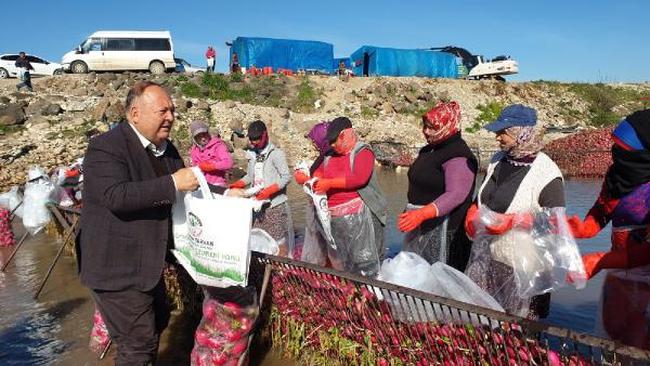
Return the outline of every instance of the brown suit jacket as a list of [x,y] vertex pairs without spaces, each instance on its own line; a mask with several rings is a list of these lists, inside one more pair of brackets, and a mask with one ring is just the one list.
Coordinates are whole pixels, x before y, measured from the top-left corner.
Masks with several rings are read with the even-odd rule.
[[[158,283],[162,273],[169,237],[170,206],[174,203],[176,193],[171,175],[157,177],[147,154],[134,131],[127,122],[123,122],[114,129],[95,138],[90,142],[83,162],[84,176],[83,205],[81,217],[81,227],[77,240],[77,253],[81,282],[91,289],[115,291],[129,289],[148,291]],[[162,159],[171,173],[183,167],[183,162],[176,148],[170,142]]]

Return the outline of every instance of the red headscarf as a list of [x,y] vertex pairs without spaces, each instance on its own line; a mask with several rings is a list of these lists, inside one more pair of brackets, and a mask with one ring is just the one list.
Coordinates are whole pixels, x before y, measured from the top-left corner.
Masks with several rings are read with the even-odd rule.
[[460,107],[458,103],[454,101],[446,103],[442,102],[437,105],[428,112],[422,116],[423,122],[427,122],[432,125],[435,132],[431,137],[433,143],[444,141],[444,140],[457,133],[459,129],[460,119]]

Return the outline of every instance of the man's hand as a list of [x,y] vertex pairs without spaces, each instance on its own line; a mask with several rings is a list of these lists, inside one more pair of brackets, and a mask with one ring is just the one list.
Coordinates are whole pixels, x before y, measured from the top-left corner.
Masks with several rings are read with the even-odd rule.
[[199,183],[194,173],[191,168],[182,168],[174,173],[172,176],[175,182],[177,190],[183,192],[196,190],[199,186]]

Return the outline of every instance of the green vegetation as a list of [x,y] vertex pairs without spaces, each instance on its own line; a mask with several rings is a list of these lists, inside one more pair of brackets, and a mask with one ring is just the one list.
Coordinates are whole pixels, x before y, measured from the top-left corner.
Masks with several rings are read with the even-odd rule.
[[627,88],[620,88],[600,83],[595,84],[571,84],[568,89],[589,103],[590,124],[597,127],[609,126],[617,123],[624,115],[615,111],[614,108],[621,105],[627,105],[631,107],[626,109],[632,110],[639,109],[642,104],[641,99],[642,95],[638,91]]
[[188,81],[181,84],[180,89],[182,94],[188,97],[195,98],[202,96],[200,87],[194,83],[190,81]]
[[232,100],[244,103],[274,107],[291,108],[303,112],[309,112],[313,110],[314,104],[322,95],[322,91],[313,87],[308,78],[289,78],[283,75],[278,75],[258,77],[249,77],[238,74],[229,75],[215,74],[204,74],[198,83],[191,79],[180,83],[180,91],[184,96],[194,98],[208,98],[216,100]]
[[498,101],[492,101],[486,104],[480,104],[475,108],[480,111],[480,113],[475,120],[475,121],[471,126],[466,128],[465,131],[468,132],[473,133],[478,131],[486,124],[497,119],[497,118],[505,106],[502,102]]
[[360,112],[362,117],[368,119],[376,117],[380,114],[379,113],[376,109],[365,105],[361,105],[361,109]]
[[22,131],[25,129],[24,125],[20,124],[22,125],[0,125],[0,135],[4,135]]
[[583,83],[563,83],[555,81],[548,81],[538,80],[531,83],[535,85],[543,85],[550,89],[553,93],[559,95],[568,91],[574,94],[580,99],[584,100],[588,105],[588,116],[584,116],[582,113],[566,103],[562,106],[561,113],[570,120],[586,119],[587,124],[596,127],[602,127],[614,125],[625,115],[634,111],[646,108],[650,105],[650,101],[642,99],[649,96],[638,89],[624,86],[619,87],[600,83],[591,84]]
[[298,88],[298,92],[296,98],[295,107],[299,110],[308,111],[314,108],[314,104],[320,95],[318,91],[313,88],[309,81],[309,78],[305,77],[301,82]]

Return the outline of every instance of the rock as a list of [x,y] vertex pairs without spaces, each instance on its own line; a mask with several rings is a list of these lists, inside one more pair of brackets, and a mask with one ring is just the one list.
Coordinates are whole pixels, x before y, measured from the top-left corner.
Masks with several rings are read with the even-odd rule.
[[33,128],[38,127],[39,129],[44,127],[42,126],[47,125],[48,127],[50,122],[48,119],[41,115],[37,116],[35,116],[30,118],[26,121],[26,127],[29,128]]
[[22,106],[19,104],[11,104],[4,106],[0,106],[0,125],[6,126],[15,125],[21,124],[25,122],[26,116]]
[[49,103],[47,107],[41,113],[45,116],[54,116],[59,114],[63,112],[63,110],[60,105],[59,105],[55,103]]
[[125,108],[121,101],[114,100],[106,110],[105,113],[106,120],[111,122],[123,120],[125,117]]
[[210,107],[208,103],[205,100],[201,99],[197,102],[197,103],[195,107],[200,110],[205,111],[210,111]]
[[395,167],[396,166],[410,166],[415,159],[416,153],[413,149],[402,143],[391,142],[387,141],[376,141],[372,142],[369,142],[375,154],[377,161],[384,165]]
[[417,99],[412,93],[407,92],[406,94],[405,92],[403,96],[405,101],[409,103],[414,103],[418,100]]
[[125,81],[123,80],[117,80],[112,83],[113,90],[114,89],[116,91],[120,89],[125,83]]
[[37,101],[30,103],[28,107],[24,110],[27,115],[36,116],[42,115],[47,116],[52,116],[60,114],[63,111],[60,105],[52,103],[47,100],[43,99],[38,99]]
[[11,100],[7,97],[3,96],[0,96],[0,103],[2,104],[6,104],[10,103]]
[[110,105],[111,101],[107,98],[103,98],[92,110],[91,112],[91,116],[93,120],[102,121],[105,117],[106,111]]

